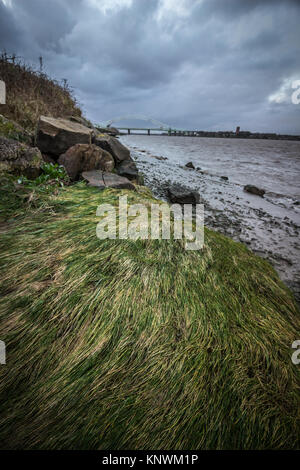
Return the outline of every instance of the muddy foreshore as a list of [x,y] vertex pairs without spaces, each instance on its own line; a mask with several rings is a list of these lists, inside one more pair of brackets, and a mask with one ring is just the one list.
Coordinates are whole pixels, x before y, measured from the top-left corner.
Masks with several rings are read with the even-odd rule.
[[167,189],[176,184],[198,191],[200,195],[200,202],[204,204],[205,214],[205,225],[228,236],[237,241],[245,244],[256,254],[270,261],[278,273],[280,277],[293,292],[298,303],[300,303],[300,252],[299,235],[300,231],[299,216],[299,206],[296,200],[289,203],[277,193],[267,192],[263,198],[247,193],[243,190],[244,184],[237,184],[205,170],[188,168],[183,165],[175,164],[163,155],[154,155],[149,151],[129,144],[127,140],[123,142],[130,150],[139,170],[144,176],[145,184],[153,191],[154,195],[167,201]]

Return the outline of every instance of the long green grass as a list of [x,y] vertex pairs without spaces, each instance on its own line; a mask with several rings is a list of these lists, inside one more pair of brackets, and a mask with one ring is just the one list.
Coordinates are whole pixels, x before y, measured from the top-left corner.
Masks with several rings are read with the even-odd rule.
[[153,240],[99,240],[96,236],[96,208],[101,203],[118,204],[119,194],[127,194],[129,201],[150,204],[154,201],[147,191],[140,189],[136,192],[113,190],[100,191],[80,184],[43,193],[26,194],[7,183],[2,203],[1,246],[1,288],[0,337],[7,345],[7,365],[0,365],[0,444],[2,449],[285,449],[300,448],[300,367],[291,362],[291,343],[300,336],[300,315],[292,297],[268,262],[255,256],[245,247],[213,231],[205,230],[205,248],[200,251],[185,251],[183,241]]

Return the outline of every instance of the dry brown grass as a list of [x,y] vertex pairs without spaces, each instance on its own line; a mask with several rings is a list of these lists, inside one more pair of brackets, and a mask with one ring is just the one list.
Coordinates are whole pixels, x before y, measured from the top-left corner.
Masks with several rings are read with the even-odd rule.
[[43,114],[54,117],[66,117],[72,115],[81,116],[81,111],[77,103],[67,82],[65,81],[61,84],[57,81],[52,79],[44,72],[35,70],[30,66],[13,57],[8,57],[5,52],[0,57],[0,79],[5,82],[7,91],[6,105],[0,105],[0,113],[6,117],[15,121],[26,129],[31,131],[34,129],[39,116]]

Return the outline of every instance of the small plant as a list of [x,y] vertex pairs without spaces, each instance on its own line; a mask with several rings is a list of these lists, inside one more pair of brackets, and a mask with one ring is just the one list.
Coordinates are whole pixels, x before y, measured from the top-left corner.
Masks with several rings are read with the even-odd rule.
[[68,182],[69,178],[63,166],[57,164],[49,163],[45,163],[42,165],[42,169],[43,173],[35,180],[36,184],[42,184],[50,181],[54,181],[58,182],[62,187],[64,184],[64,182]]
[[46,208],[52,207],[49,203],[50,198],[58,194],[58,188],[63,186],[70,181],[64,167],[57,164],[47,163],[42,164],[42,173],[34,180],[28,179],[25,175],[21,175],[16,178],[14,175],[7,173],[0,175],[0,199],[2,202],[2,210],[0,207],[0,220],[14,216],[24,212],[24,209],[34,209],[43,210]]
[[69,178],[63,166],[57,164],[49,163],[44,163],[41,168],[43,173],[37,177],[37,178],[33,180],[29,180],[26,176],[22,175],[17,180],[18,184],[21,184],[33,187],[49,183],[53,184],[57,183],[61,186],[64,186],[64,183],[69,182]]

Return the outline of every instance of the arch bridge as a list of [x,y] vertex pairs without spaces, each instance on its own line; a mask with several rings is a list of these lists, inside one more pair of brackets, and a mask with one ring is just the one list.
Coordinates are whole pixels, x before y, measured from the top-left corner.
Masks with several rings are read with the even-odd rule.
[[130,120],[139,120],[149,122],[152,124],[152,127],[147,126],[145,127],[137,127],[129,126],[121,127],[117,126],[119,130],[127,130],[128,134],[131,134],[132,131],[147,132],[148,135],[150,135],[151,131],[156,132],[168,132],[168,133],[176,131],[168,125],[162,122],[147,116],[143,115],[123,115],[125,116],[120,116],[112,119],[104,123],[106,127],[110,127],[113,123],[117,123],[121,121]]
[[102,127],[109,127],[113,124],[122,121],[135,120],[139,120],[151,123],[153,127],[148,126],[142,127],[127,126],[121,127],[117,126],[119,130],[123,131],[127,131],[128,134],[130,134],[134,131],[138,131],[139,134],[143,133],[151,135],[151,131],[154,132],[162,132],[166,133],[171,136],[204,136],[205,133],[203,131],[191,130],[185,130],[173,128],[167,124],[160,121],[144,115],[130,114],[127,115],[119,116],[103,123]]

